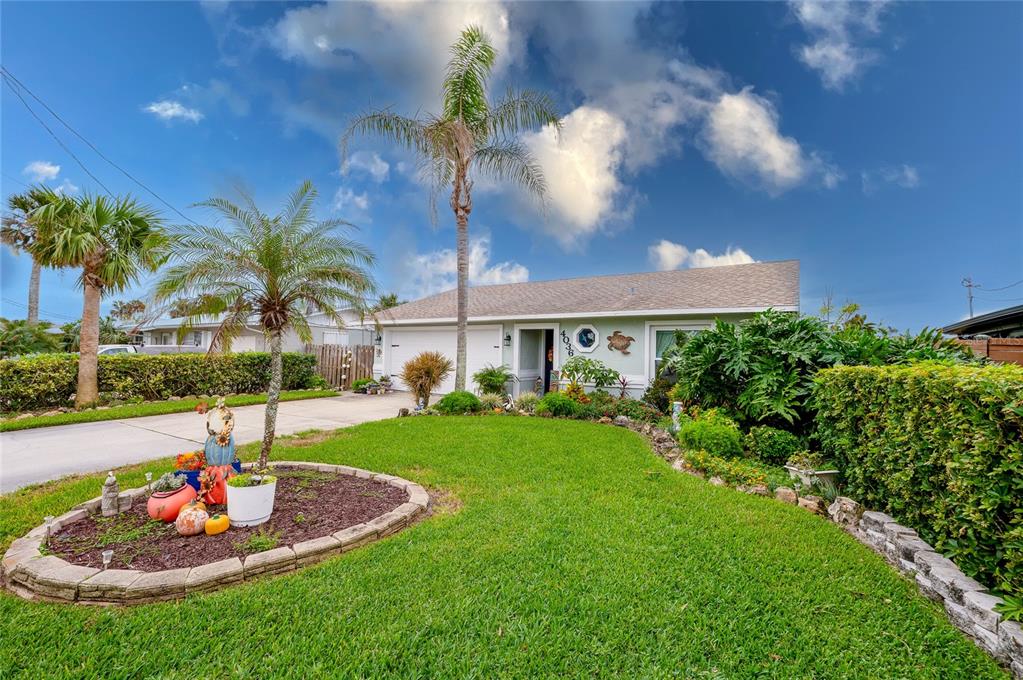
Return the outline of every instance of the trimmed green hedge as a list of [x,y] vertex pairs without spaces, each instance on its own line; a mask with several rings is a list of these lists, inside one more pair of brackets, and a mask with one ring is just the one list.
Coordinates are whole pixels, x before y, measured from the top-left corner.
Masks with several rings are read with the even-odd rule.
[[[261,351],[218,355],[188,354],[140,355],[124,354],[98,357],[98,378],[101,397],[108,400],[155,399],[189,395],[263,392],[268,388],[270,355]],[[26,358],[0,360],[0,410],[15,411],[65,406],[72,402],[76,387],[78,355],[74,354],[44,354]],[[283,390],[313,387],[316,356],[296,353],[283,353]]]
[[815,377],[816,426],[823,450],[841,466],[851,495],[872,509],[885,511],[916,530],[939,551],[953,558],[962,570],[1007,593],[1023,593],[1023,367],[1011,365],[969,366],[927,362],[909,366],[839,367],[822,370]]

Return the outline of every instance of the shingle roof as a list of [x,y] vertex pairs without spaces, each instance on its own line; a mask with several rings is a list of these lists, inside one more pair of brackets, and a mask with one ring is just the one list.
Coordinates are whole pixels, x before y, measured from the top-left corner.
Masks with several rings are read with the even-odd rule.
[[[469,293],[469,319],[512,319],[525,317],[587,314],[692,310],[746,310],[768,308],[797,309],[799,302],[799,264],[797,260],[692,269],[604,276],[471,287]],[[450,290],[395,307],[377,314],[381,323],[421,320],[454,319],[456,312],[456,290]]]

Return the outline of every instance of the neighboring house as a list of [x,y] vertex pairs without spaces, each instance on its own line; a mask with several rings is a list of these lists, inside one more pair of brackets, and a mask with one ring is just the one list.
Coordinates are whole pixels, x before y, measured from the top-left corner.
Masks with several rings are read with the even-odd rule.
[[[598,359],[627,377],[632,395],[639,396],[655,376],[664,351],[673,344],[675,329],[696,331],[710,326],[716,318],[735,320],[769,308],[797,312],[799,308],[799,263],[788,261],[473,287],[469,290],[467,342],[467,389],[474,389],[471,374],[487,365],[506,365],[515,376],[508,388],[513,394],[534,389],[539,378],[542,392],[550,388],[550,371],[559,369],[571,356],[580,355]],[[456,346],[456,292],[451,290],[379,312],[378,322],[382,328],[374,374],[397,376],[406,361],[422,351],[440,351],[454,361]],[[437,390],[442,393],[453,390],[453,374]]]
[[945,333],[955,335],[960,342],[970,347],[976,355],[989,357],[991,360],[1023,364],[1023,305],[1018,305],[986,314],[969,318],[946,326],[941,330]]
[[[139,325],[135,335],[146,348],[173,346],[179,346],[181,351],[207,351],[220,323],[220,318],[213,318],[193,325],[179,342],[178,333],[184,318],[162,318]],[[313,344],[367,345],[372,344],[374,336],[373,329],[360,327],[364,320],[354,310],[342,310],[341,315],[344,322],[343,327],[322,312],[314,313],[307,316]],[[254,351],[269,351],[268,341],[258,326],[258,317],[252,317],[240,335],[233,339],[231,347],[233,352]],[[294,330],[289,329],[283,339],[283,351],[302,351],[305,345]]]

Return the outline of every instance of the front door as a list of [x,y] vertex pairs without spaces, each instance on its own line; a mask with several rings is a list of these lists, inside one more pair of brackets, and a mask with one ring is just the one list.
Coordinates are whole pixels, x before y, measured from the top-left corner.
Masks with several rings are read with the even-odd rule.
[[554,329],[544,329],[543,357],[543,390],[544,394],[550,391],[551,374],[554,368]]

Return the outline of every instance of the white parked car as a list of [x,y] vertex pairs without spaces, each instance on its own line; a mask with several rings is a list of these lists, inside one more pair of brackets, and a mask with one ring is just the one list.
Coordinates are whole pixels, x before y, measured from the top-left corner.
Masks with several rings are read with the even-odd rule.
[[126,353],[138,353],[136,346],[127,344],[111,344],[109,345],[99,345],[98,350],[98,355],[110,355]]

